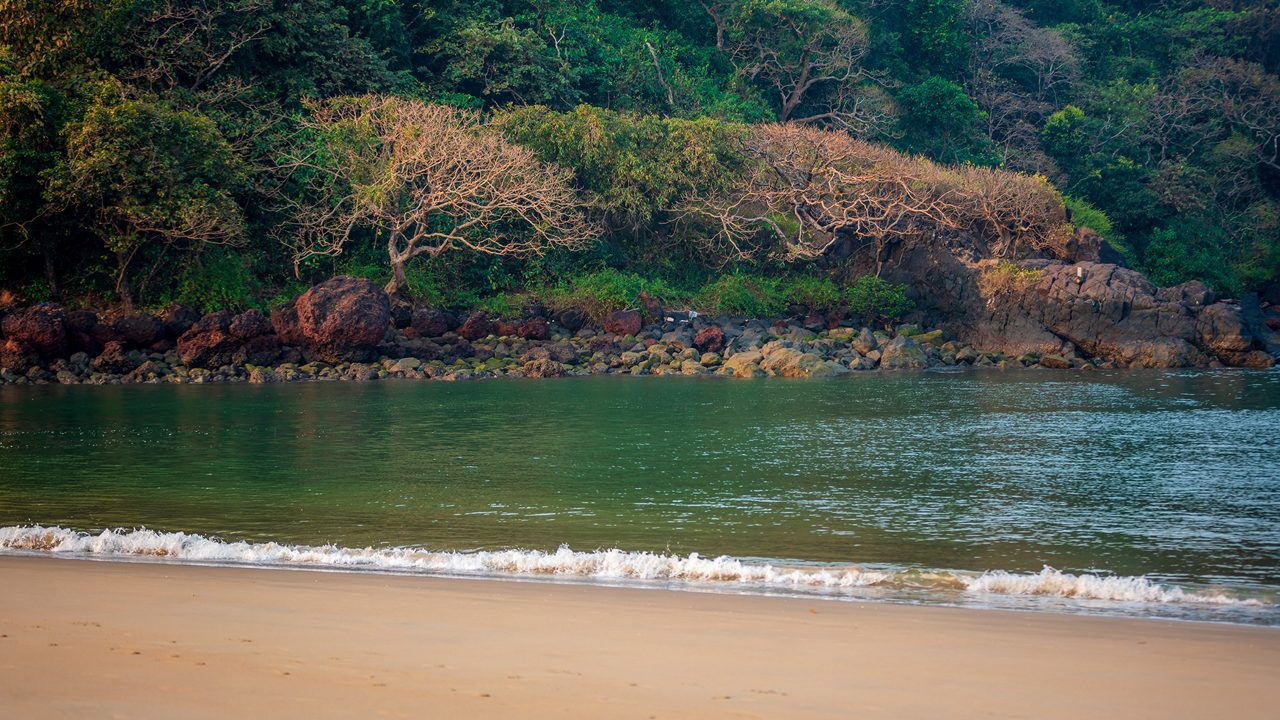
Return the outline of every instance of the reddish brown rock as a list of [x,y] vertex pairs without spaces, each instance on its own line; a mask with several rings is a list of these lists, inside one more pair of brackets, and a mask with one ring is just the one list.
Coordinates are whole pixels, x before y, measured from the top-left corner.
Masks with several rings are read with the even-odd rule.
[[184,365],[195,367],[215,368],[224,365],[232,364],[242,341],[224,330],[215,328],[200,332],[194,326],[177,341],[177,350],[180,360]]
[[338,276],[314,286],[290,304],[272,310],[271,323],[281,342],[303,348],[311,356],[330,361],[367,360],[375,354],[375,347],[382,342],[391,319],[390,301],[384,291],[366,279],[347,276]]
[[642,291],[638,295],[638,299],[642,309],[646,316],[652,321],[661,321],[664,316],[664,310],[660,301],[647,292]]
[[541,317],[532,317],[521,321],[516,330],[516,335],[522,338],[530,340],[545,340],[549,338],[550,334],[550,329],[548,321]]
[[484,312],[476,312],[468,316],[458,331],[459,335],[470,341],[480,340],[495,333],[497,328],[494,322]]
[[33,350],[46,361],[67,355],[67,333],[64,321],[66,315],[56,307],[36,306],[11,312],[0,323],[4,337],[18,341]]
[[518,326],[515,322],[499,320],[495,324],[494,334],[500,337],[511,337],[516,336]]
[[719,352],[725,347],[725,336],[723,330],[717,326],[713,325],[702,329],[693,337],[693,346],[703,352]]
[[0,342],[0,368],[4,368],[20,374],[24,374],[39,361],[39,357],[35,350],[22,341],[12,338],[8,338]]
[[99,321],[97,314],[88,310],[76,310],[67,313],[64,320],[66,330],[70,332],[90,333],[98,325]]
[[86,310],[77,310],[67,313],[65,321],[68,344],[67,351],[70,355],[76,352],[84,352],[90,356],[95,356],[101,352],[103,345],[93,334],[99,323],[96,313]]
[[638,311],[628,310],[611,312],[604,324],[604,331],[610,333],[621,336],[632,335],[637,335],[643,327],[643,317]]
[[114,341],[106,344],[102,352],[91,363],[92,368],[98,372],[123,375],[133,371],[144,362],[145,358],[137,351],[128,351],[124,342]]
[[301,347],[306,343],[306,338],[299,323],[298,318],[295,300],[280,306],[273,307],[270,312],[270,318],[271,324],[281,342],[288,346]]
[[232,318],[229,324],[228,329],[231,334],[243,340],[248,340],[272,333],[271,323],[261,311],[256,309],[250,309]]
[[217,330],[221,331],[225,333],[229,332],[230,322],[232,317],[228,311],[218,311],[203,316],[192,325],[185,334],[197,335]]

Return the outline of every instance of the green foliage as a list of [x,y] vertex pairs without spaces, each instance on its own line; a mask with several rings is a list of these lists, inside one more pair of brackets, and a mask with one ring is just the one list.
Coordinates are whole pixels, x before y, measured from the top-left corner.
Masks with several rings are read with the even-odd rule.
[[986,163],[990,155],[989,140],[976,134],[976,124],[986,116],[958,84],[932,75],[922,83],[902,89],[897,98],[902,110],[899,122],[906,134],[905,144],[908,149],[945,162],[962,163]]
[[525,307],[527,296],[519,293],[502,293],[482,299],[476,303],[475,307],[488,313],[493,316],[504,319],[518,318]]
[[[526,260],[421,258],[407,268],[408,292],[435,304],[465,308],[521,289],[564,287],[607,266],[622,275],[653,274],[696,288],[723,270],[700,242],[715,230],[680,212],[684,198],[717,196],[744,173],[747,124],[805,118],[950,164],[1005,167],[1047,177],[1063,191],[1076,223],[1091,227],[1161,284],[1197,277],[1234,294],[1280,280],[1280,173],[1275,156],[1280,90],[1275,3],[1152,3],[1091,0],[900,0],[738,0],[697,3],[660,0],[236,0],[0,1],[0,284],[54,299],[115,293],[151,304],[181,294],[208,307],[251,302],[231,286],[239,276],[251,294],[285,293],[349,265],[386,279],[376,255],[307,261],[295,280],[279,231],[307,171],[275,172],[308,100],[382,92],[493,115],[505,136],[572,170],[585,203],[607,230],[606,241],[580,254],[554,253]],[[785,303],[804,295],[787,276],[798,271],[782,263],[749,271],[780,279]]]
[[797,305],[814,312],[826,312],[840,309],[844,304],[844,294],[839,286],[830,279],[807,276],[782,278],[779,283],[779,291],[789,305]]
[[847,289],[846,294],[849,310],[868,324],[875,322],[890,323],[914,309],[914,302],[908,297],[906,285],[891,283],[875,275],[863,275],[855,280]]
[[115,290],[127,302],[132,299],[129,279],[130,263],[148,245],[178,246],[197,249],[208,243],[238,243],[244,234],[244,215],[234,196],[246,179],[245,169],[211,120],[196,113],[173,108],[155,99],[126,99],[113,85],[104,86],[81,120],[70,125],[67,156],[51,173],[47,193],[53,207],[83,209],[87,226],[104,240],[106,248],[118,258]]
[[967,4],[964,0],[905,0],[898,5],[901,9],[898,19],[901,28],[903,48],[908,54],[936,72],[952,72],[960,68],[970,45],[970,37],[962,31],[963,13]]
[[1086,200],[1068,195],[1062,197],[1069,212],[1072,223],[1076,228],[1087,228],[1098,234],[1114,250],[1125,258],[1131,264],[1134,260],[1133,251],[1123,236],[1115,228],[1106,213],[1091,204]]
[[744,127],[707,118],[693,121],[621,113],[581,105],[570,113],[551,113],[544,107],[521,108],[498,116],[494,122],[510,140],[531,148],[543,159],[574,170],[578,184],[588,195],[588,202],[616,228],[643,226],[655,221],[663,210],[674,206],[679,198],[691,192],[711,192],[726,185],[743,163],[740,147],[745,131]]
[[1222,251],[1223,243],[1202,243],[1203,233],[1213,231],[1209,228],[1179,225],[1158,228],[1152,233],[1145,249],[1144,258],[1145,269],[1153,282],[1162,287],[1179,284],[1194,279],[1201,280],[1220,292],[1231,294],[1241,289],[1235,272]]
[[770,317],[782,314],[787,308],[788,298],[784,295],[779,279],[736,272],[724,275],[702,287],[694,299],[695,305],[714,314],[736,315],[752,317]]
[[598,318],[617,310],[641,307],[640,297],[642,293],[649,295],[664,305],[672,305],[685,301],[688,296],[660,279],[652,279],[610,268],[572,276],[542,291],[540,295],[553,306],[579,308]]
[[[163,306],[173,302],[184,304],[203,312],[212,312],[221,310],[238,311],[263,305],[255,300],[256,279],[242,257],[219,246],[193,258],[185,264],[172,289],[158,298],[157,305]],[[296,292],[280,301],[284,302],[306,289],[294,285]]]

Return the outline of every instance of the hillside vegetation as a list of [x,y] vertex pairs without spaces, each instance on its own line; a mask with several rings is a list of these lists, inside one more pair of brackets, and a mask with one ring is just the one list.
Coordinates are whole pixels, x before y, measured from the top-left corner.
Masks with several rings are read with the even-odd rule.
[[509,308],[519,293],[633,303],[640,292],[688,301],[734,296],[726,289],[773,288],[771,297],[845,294],[860,276],[875,275],[903,244],[977,236],[995,259],[1060,254],[1077,225],[1096,230],[1119,256],[1163,286],[1198,278],[1229,294],[1253,290],[1280,279],[1280,15],[1276,2],[1159,2],[936,0],[467,1],[435,0],[0,0],[0,288],[27,301],[157,306],[179,301],[205,310],[265,306],[335,272],[367,276],[397,292],[442,305]]

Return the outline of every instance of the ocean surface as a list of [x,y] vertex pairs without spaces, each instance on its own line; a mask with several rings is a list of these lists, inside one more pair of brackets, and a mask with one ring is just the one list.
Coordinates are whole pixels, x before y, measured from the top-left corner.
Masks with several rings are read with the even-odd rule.
[[1280,625],[1280,372],[1203,371],[1033,372],[970,371],[859,375],[829,380],[731,380],[696,378],[588,378],[531,381],[330,383],[254,386],[0,387],[0,553],[122,560],[260,565],[541,580]]

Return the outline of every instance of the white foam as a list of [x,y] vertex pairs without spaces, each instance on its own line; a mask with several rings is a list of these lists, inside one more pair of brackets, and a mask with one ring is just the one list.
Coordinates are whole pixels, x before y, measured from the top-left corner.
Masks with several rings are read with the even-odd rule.
[[96,535],[55,527],[23,526],[0,528],[0,550],[116,556],[148,556],[200,562],[231,562],[261,565],[281,565],[478,574],[557,575],[597,579],[631,579],[656,581],[725,582],[779,586],[862,587],[888,580],[893,574],[854,567],[811,569],[748,563],[729,557],[706,558],[695,553],[685,556],[617,550],[578,552],[563,546],[553,553],[531,550],[438,552],[415,548],[348,548],[331,545],[313,546],[270,543],[223,542],[183,532],[163,533],[145,529],[106,530]]
[[1155,583],[1144,577],[1128,576],[1102,576],[1090,574],[1074,575],[1046,566],[1037,574],[1016,574],[1003,571],[992,571],[967,581],[968,592],[1010,595],[1039,596],[1147,603],[1187,603],[1263,605],[1258,600],[1233,598],[1219,592],[1190,593],[1180,588]]
[[835,567],[787,566],[748,562],[725,556],[708,558],[695,553],[685,556],[614,549],[582,552],[563,546],[553,553],[518,549],[498,551],[444,552],[408,547],[387,548],[291,545],[275,543],[225,542],[195,534],[137,529],[105,530],[95,535],[59,527],[13,526],[0,528],[0,552],[37,552],[116,557],[157,557],[189,562],[238,563],[268,566],[319,567],[447,574],[509,575],[549,575],[600,580],[668,581],[757,587],[831,589],[877,587],[949,590],[979,595],[1038,596],[1149,603],[1189,603],[1263,605],[1258,600],[1233,598],[1220,593],[1196,593],[1156,583],[1142,577],[1071,575],[1046,566],[1040,573],[1020,574],[997,571],[984,573],[893,571],[850,566]]

